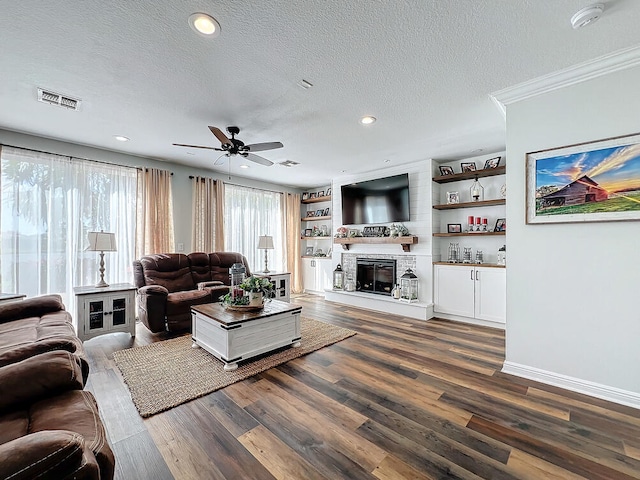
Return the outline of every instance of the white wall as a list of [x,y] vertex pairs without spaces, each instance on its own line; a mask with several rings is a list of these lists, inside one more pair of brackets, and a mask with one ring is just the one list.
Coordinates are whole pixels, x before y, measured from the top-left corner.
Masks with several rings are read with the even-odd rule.
[[640,407],[640,225],[637,221],[618,222],[525,225],[525,159],[528,152],[640,132],[640,94],[640,68],[635,67],[511,104],[507,108],[507,155],[509,159],[507,174],[508,261],[507,284],[506,366],[519,369],[522,374]]
[[[297,192],[301,191],[292,188],[235,176],[229,181],[225,174],[209,170],[135,156],[90,147],[77,144],[58,141],[46,138],[33,136],[0,129],[0,144],[4,144],[47,152],[128,166],[164,169],[173,172],[172,183],[172,192],[174,204],[174,230],[176,246],[180,243],[184,244],[185,252],[189,252],[191,248],[191,211],[192,193],[191,182],[188,176],[204,176],[212,178],[217,178],[229,183],[281,192]],[[258,234],[251,230],[250,234]]]

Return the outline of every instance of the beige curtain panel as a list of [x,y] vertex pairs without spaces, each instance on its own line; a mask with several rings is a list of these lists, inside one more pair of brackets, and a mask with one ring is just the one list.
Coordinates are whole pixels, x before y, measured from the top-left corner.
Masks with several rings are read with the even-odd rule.
[[301,264],[301,244],[300,240],[301,236],[300,207],[300,203],[301,199],[299,194],[294,194],[286,193],[284,196],[284,218],[286,246],[286,268],[291,274],[291,293],[302,293],[303,287]]
[[170,253],[175,251],[174,238],[173,206],[171,184],[171,171],[148,168],[138,171],[137,194],[136,243],[136,259],[144,255],[159,253]]
[[222,230],[223,223],[222,214],[224,200],[220,201],[218,193],[218,187],[222,187],[222,183],[210,178],[194,176],[192,180],[192,240],[191,251],[196,252],[208,252],[223,251],[224,236]]

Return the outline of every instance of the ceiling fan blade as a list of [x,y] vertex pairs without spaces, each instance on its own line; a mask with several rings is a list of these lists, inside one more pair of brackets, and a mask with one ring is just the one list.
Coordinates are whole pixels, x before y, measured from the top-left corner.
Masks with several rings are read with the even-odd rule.
[[264,142],[266,143],[261,143],[245,145],[243,149],[252,152],[269,150],[273,149],[282,148],[283,144],[280,142]]
[[227,154],[223,154],[218,157],[214,163],[214,165],[220,165],[224,162],[223,158],[228,157],[230,156]]
[[251,161],[267,166],[271,166],[274,163],[260,156],[250,153],[245,154],[241,155]]
[[203,146],[193,145],[183,144],[179,144],[175,143],[171,145],[177,146],[193,148],[207,149],[216,150],[222,150],[220,149],[215,147]]
[[214,134],[215,137],[219,140],[222,145],[232,145],[232,143],[230,139],[218,128],[217,127],[209,126],[210,131]]

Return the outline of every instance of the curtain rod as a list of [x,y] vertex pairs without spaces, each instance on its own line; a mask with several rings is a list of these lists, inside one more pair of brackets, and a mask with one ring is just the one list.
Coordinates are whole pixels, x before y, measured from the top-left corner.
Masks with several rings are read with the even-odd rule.
[[[223,183],[225,185],[237,186],[239,187],[246,188],[273,193],[279,193],[286,194],[290,192],[271,190],[270,190],[262,188],[254,187],[243,185],[225,182],[222,180],[214,179],[215,182],[219,181]],[[196,176],[190,175],[189,174],[189,179],[194,179],[195,177]],[[201,177],[203,181],[204,181],[204,177]]]
[[[143,171],[141,170],[147,171],[151,168],[148,167],[134,167],[138,170]],[[173,176],[174,174],[174,173],[170,171],[170,175]]]
[[[143,167],[132,167],[129,165],[124,165],[113,162],[109,162],[70,155],[63,154],[45,151],[26,147],[7,144],[0,144],[0,145],[20,149],[40,153],[62,156],[62,157],[75,158],[80,160],[87,161],[109,165],[116,166],[131,168],[135,168],[142,171]],[[173,172],[170,173],[173,175]]]

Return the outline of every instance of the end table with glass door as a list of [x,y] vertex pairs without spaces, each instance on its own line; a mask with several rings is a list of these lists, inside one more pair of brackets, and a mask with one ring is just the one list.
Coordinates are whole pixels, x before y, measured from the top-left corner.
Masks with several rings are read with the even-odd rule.
[[113,284],[106,287],[98,287],[92,286],[74,287],[74,293],[76,297],[76,325],[78,337],[83,341],[100,335],[117,332],[129,332],[131,337],[135,337],[135,297],[136,287],[127,283]]

